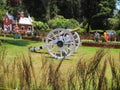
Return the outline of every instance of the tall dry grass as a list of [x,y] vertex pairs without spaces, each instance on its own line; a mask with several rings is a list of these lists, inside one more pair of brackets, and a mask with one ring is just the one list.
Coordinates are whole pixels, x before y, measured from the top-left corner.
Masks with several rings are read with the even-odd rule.
[[112,74],[111,87],[109,87],[113,90],[120,90],[120,53],[119,55],[119,59],[117,63],[115,62],[114,58],[110,57],[109,56],[109,61],[111,69]]
[[[27,56],[26,56],[23,54],[20,55],[15,57],[13,61],[9,62],[7,62],[7,57],[6,59],[7,53],[7,51],[5,47],[4,47],[0,49],[0,90],[120,90],[120,54],[118,55],[119,59],[117,63],[116,62],[113,57],[112,55],[106,55],[106,53],[107,53],[105,49],[101,49],[96,52],[93,56],[87,59],[83,57],[80,58],[73,70],[68,71],[68,74],[64,75],[61,68],[62,64],[64,64],[64,60],[60,60],[59,64],[54,63],[54,60],[49,59],[44,57],[43,56],[41,62],[42,64],[40,68],[39,67],[40,73],[37,73],[39,75],[36,75],[36,71],[34,65],[32,56],[29,52]],[[111,78],[108,78],[107,73],[107,69],[110,68],[111,72]]]
[[[101,87],[105,76],[106,64],[107,64],[105,60],[104,63],[103,68],[100,68],[100,63],[105,54],[105,50],[104,49],[100,49],[102,50],[97,51],[95,55],[91,58],[87,60],[84,60],[83,56],[78,62],[76,66],[76,70],[75,68],[76,71],[74,75],[74,73],[70,74],[69,78],[70,76],[71,77],[72,74],[72,79],[70,79],[67,81],[69,82],[67,83],[72,82],[68,87],[72,87],[68,90],[92,90],[90,89],[95,90],[101,90]],[[75,79],[75,80],[73,79],[74,77]]]

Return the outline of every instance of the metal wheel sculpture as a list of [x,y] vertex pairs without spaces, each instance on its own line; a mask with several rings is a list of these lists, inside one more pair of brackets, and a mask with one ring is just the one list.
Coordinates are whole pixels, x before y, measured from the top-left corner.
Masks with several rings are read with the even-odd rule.
[[71,31],[66,30],[62,28],[57,28],[59,29],[55,29],[51,31],[50,31],[46,38],[46,43],[47,47],[46,47],[48,51],[49,54],[53,57],[59,59],[67,58],[68,57],[72,54],[74,53],[72,52],[74,52],[76,47],[75,44],[75,40],[73,36],[70,32]]
[[81,44],[80,42],[80,38],[78,34],[78,33],[73,30],[74,31],[67,30],[69,29],[57,28],[58,29],[51,30],[48,34],[46,38],[46,42],[45,45],[32,48],[33,47],[29,48],[31,52],[32,51],[36,51],[41,49],[46,48],[49,54],[53,57],[57,59],[62,59],[67,58],[75,52],[80,45]]
[[73,35],[75,42],[76,47],[75,49],[76,51],[81,44],[79,34],[76,32],[74,32]]

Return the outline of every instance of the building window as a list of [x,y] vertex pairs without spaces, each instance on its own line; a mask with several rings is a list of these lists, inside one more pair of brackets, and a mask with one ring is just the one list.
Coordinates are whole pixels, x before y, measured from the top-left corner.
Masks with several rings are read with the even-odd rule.
[[21,26],[21,29],[24,30],[26,28],[23,26]]
[[8,29],[10,32],[10,25],[8,25]]
[[31,30],[31,26],[28,26],[28,30],[30,31]]

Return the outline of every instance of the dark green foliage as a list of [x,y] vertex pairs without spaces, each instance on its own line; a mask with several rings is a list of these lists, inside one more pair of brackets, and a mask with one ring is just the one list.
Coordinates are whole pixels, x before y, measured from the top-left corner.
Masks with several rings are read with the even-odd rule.
[[108,22],[109,28],[115,30],[120,29],[120,13],[119,12],[111,18],[108,19]]
[[104,0],[93,0],[91,1],[87,0],[89,1],[82,0],[81,5],[82,5],[81,8],[82,13],[81,15],[85,17],[86,21],[88,24],[87,32],[89,32],[90,28],[90,25],[92,29],[105,29],[109,28],[107,27],[108,23],[107,19],[111,17],[112,17],[113,13],[113,11],[115,8],[115,3],[117,3],[113,0],[106,0],[108,1]]
[[[118,1],[118,3],[117,0],[0,0],[0,25],[2,25],[2,21],[3,17],[4,16],[6,11],[7,11],[11,14],[17,19],[19,18],[18,13],[22,11],[24,11],[25,14],[29,14],[35,18],[35,20],[40,21],[38,20],[42,21],[47,22],[52,19],[58,15],[61,15],[67,19],[70,19],[69,23],[67,22],[68,25],[62,25],[59,23],[56,25],[60,27],[71,28],[75,27],[73,21],[75,20],[71,20],[71,17],[72,18],[80,22],[83,22],[88,24],[86,28],[85,29],[88,34],[91,28],[92,29],[104,29],[102,30],[109,29],[116,29],[116,30],[120,28],[120,20],[117,21],[119,18],[120,13],[118,13],[115,17],[113,13],[116,7],[116,5],[115,7],[116,1],[118,6],[119,4],[119,0]],[[61,19],[61,22],[66,23],[64,20],[62,21]],[[118,10],[117,13],[119,10],[118,8]],[[85,23],[84,25],[86,25]]]
[[120,30],[118,30],[116,31],[117,35],[119,35],[120,37]]
[[13,7],[15,7],[21,4],[22,0],[6,0],[7,5]]
[[23,2],[22,2],[25,7],[25,8],[29,13],[31,16],[35,17],[35,20],[42,20],[40,19],[44,20],[45,18],[46,8],[45,10],[44,6],[41,1],[43,0],[33,0],[35,1],[31,0],[23,0]]
[[78,20],[79,21],[80,21],[80,17],[81,11],[80,6],[81,8],[81,0],[57,0],[57,5],[60,10],[58,13],[58,14],[62,15],[66,18],[74,18]]
[[111,18],[113,15],[113,10],[115,9],[115,5],[116,1],[114,0],[106,0],[108,1],[104,0],[100,0],[100,1],[97,6],[97,8],[98,8],[96,13],[93,17],[92,24],[91,22],[91,27],[95,29],[108,29],[109,28],[108,23],[108,18]]
[[99,0],[94,0],[90,1],[90,0],[85,1],[87,0],[82,0],[81,3],[81,9],[80,7],[81,11],[81,17],[84,17],[85,18],[85,22],[89,23],[88,24],[87,29],[86,27],[87,33],[88,33],[90,29],[91,24],[94,18],[93,19],[94,15],[96,15],[98,7],[99,2],[97,1]]
[[26,11],[22,3],[22,0],[6,0],[5,4],[6,6],[6,11],[8,11],[8,13],[9,13],[15,17],[15,19],[18,19],[19,17],[19,12],[23,11],[26,12]]
[[2,0],[0,2],[0,28],[2,26],[3,22],[3,17],[5,16],[6,10],[6,6],[4,1]]
[[58,9],[56,5],[56,1],[58,0],[33,0],[35,1],[31,0],[23,0],[23,3],[25,7],[30,14],[31,15],[36,18],[34,19],[37,20],[46,21],[50,19],[56,15],[58,11]]

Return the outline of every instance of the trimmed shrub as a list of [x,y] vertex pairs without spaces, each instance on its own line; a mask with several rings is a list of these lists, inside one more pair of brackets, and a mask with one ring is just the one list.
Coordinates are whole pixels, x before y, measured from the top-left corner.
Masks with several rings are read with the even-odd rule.
[[34,24],[34,28],[41,31],[45,31],[49,30],[49,28],[47,24],[43,22],[39,21],[35,21]]
[[117,35],[120,35],[120,30],[118,30],[116,31]]
[[79,28],[81,29],[77,31],[80,35],[84,35],[86,32],[86,30],[82,28]]
[[79,22],[77,20],[73,19],[65,19],[64,17],[60,16],[56,16],[56,17],[48,21],[48,23],[49,27],[53,29],[58,28],[68,28],[72,29],[78,27],[79,26]]
[[104,30],[94,30],[90,30],[90,33],[95,33],[97,31],[97,32],[102,34],[103,32],[104,34]]
[[73,28],[71,29],[78,27],[79,26],[79,22],[74,19],[69,19],[67,23],[66,24],[67,29],[68,28]]

